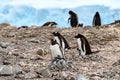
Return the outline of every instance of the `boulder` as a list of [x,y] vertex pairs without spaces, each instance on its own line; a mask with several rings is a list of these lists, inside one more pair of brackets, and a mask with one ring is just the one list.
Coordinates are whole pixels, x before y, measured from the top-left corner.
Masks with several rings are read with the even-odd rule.
[[20,73],[21,71],[22,73],[22,68],[20,66],[16,65],[10,66],[12,65],[0,65],[0,75],[3,76],[9,76]]

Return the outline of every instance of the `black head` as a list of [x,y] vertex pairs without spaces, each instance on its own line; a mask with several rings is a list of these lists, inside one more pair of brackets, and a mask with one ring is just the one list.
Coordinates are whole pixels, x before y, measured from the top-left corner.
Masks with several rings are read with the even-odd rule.
[[77,38],[83,38],[84,36],[80,34],[78,34],[74,37]]
[[56,40],[52,39],[51,40],[51,44],[53,45],[58,44]]
[[57,25],[57,23],[55,22],[50,22],[54,25]]
[[61,34],[58,32],[53,32],[54,37],[55,36],[59,36]]
[[71,15],[76,14],[74,12],[70,10],[69,13]]
[[96,15],[99,15],[99,12],[97,10]]

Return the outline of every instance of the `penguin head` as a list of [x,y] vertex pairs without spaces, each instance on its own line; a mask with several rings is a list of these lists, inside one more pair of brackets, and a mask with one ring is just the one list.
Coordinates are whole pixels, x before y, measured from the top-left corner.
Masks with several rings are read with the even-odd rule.
[[76,13],[74,13],[74,12],[70,10],[68,13],[71,15],[76,15]]
[[53,45],[58,44],[56,40],[55,39],[51,39],[51,44]]
[[74,37],[77,38],[83,38],[83,35],[79,34],[78,34]]
[[99,12],[97,10],[96,15],[99,15]]
[[56,26],[58,24],[55,22],[51,22],[50,21],[49,26]]
[[59,36],[61,34],[58,32],[53,32],[54,37],[55,36]]
[[57,23],[56,22],[52,22],[51,21],[52,25],[57,25]]

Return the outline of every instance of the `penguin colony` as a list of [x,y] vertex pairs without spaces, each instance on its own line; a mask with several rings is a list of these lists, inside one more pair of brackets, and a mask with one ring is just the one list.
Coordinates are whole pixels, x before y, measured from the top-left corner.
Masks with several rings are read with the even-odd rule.
[[[64,50],[66,49],[70,49],[70,45],[69,47],[67,40],[58,32],[53,32],[52,35],[53,33],[53,38],[51,39],[51,43],[50,47],[52,60],[52,64],[56,64],[58,62],[62,60],[64,63],[66,61],[65,56],[65,51]],[[89,42],[88,41],[85,36],[82,35],[82,34],[78,34],[73,38],[76,38],[76,43],[78,44],[78,48],[77,49],[79,52],[79,56],[91,55],[90,54],[92,53]]]
[[[62,60],[62,64],[63,63],[66,61],[65,56],[65,51],[66,49],[70,49],[70,47],[67,41],[63,36],[64,35],[62,35],[58,32],[54,32],[52,33],[53,37],[51,40],[50,51],[51,49],[51,56],[52,60],[51,64],[55,64]],[[92,54],[93,52],[92,53],[90,45],[86,37],[81,34],[78,33],[78,34],[73,37],[76,39],[76,42],[78,46],[77,51],[78,49],[79,55],[79,56],[83,56]],[[78,18],[76,13],[70,10],[68,13],[69,13],[70,17],[68,18],[68,22],[70,21],[71,26],[74,27],[83,26],[83,25],[78,23]],[[96,12],[96,13],[93,19],[93,25],[96,26],[100,26],[101,24],[101,22],[99,12]],[[51,24],[51,23],[48,24],[47,22],[47,26]]]

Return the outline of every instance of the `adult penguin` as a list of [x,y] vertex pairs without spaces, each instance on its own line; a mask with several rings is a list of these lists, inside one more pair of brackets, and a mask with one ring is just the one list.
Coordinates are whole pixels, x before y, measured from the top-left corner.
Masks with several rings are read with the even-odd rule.
[[51,52],[52,64],[55,64],[62,60],[62,62],[65,62],[64,52],[62,48],[57,42],[56,40],[52,39],[51,38],[51,43],[50,48]]
[[70,47],[66,39],[58,32],[53,32],[54,37],[53,37],[63,49],[70,49]]
[[96,12],[93,18],[93,23],[92,21],[93,26],[101,26],[101,18],[99,12]]
[[76,13],[70,10],[69,13],[70,17],[68,19],[68,24],[70,19],[70,23],[72,27],[77,27],[78,25],[78,18]]
[[78,49],[79,53],[81,56],[88,55],[92,53],[90,45],[88,41],[83,35],[79,34],[74,37],[77,38]]

